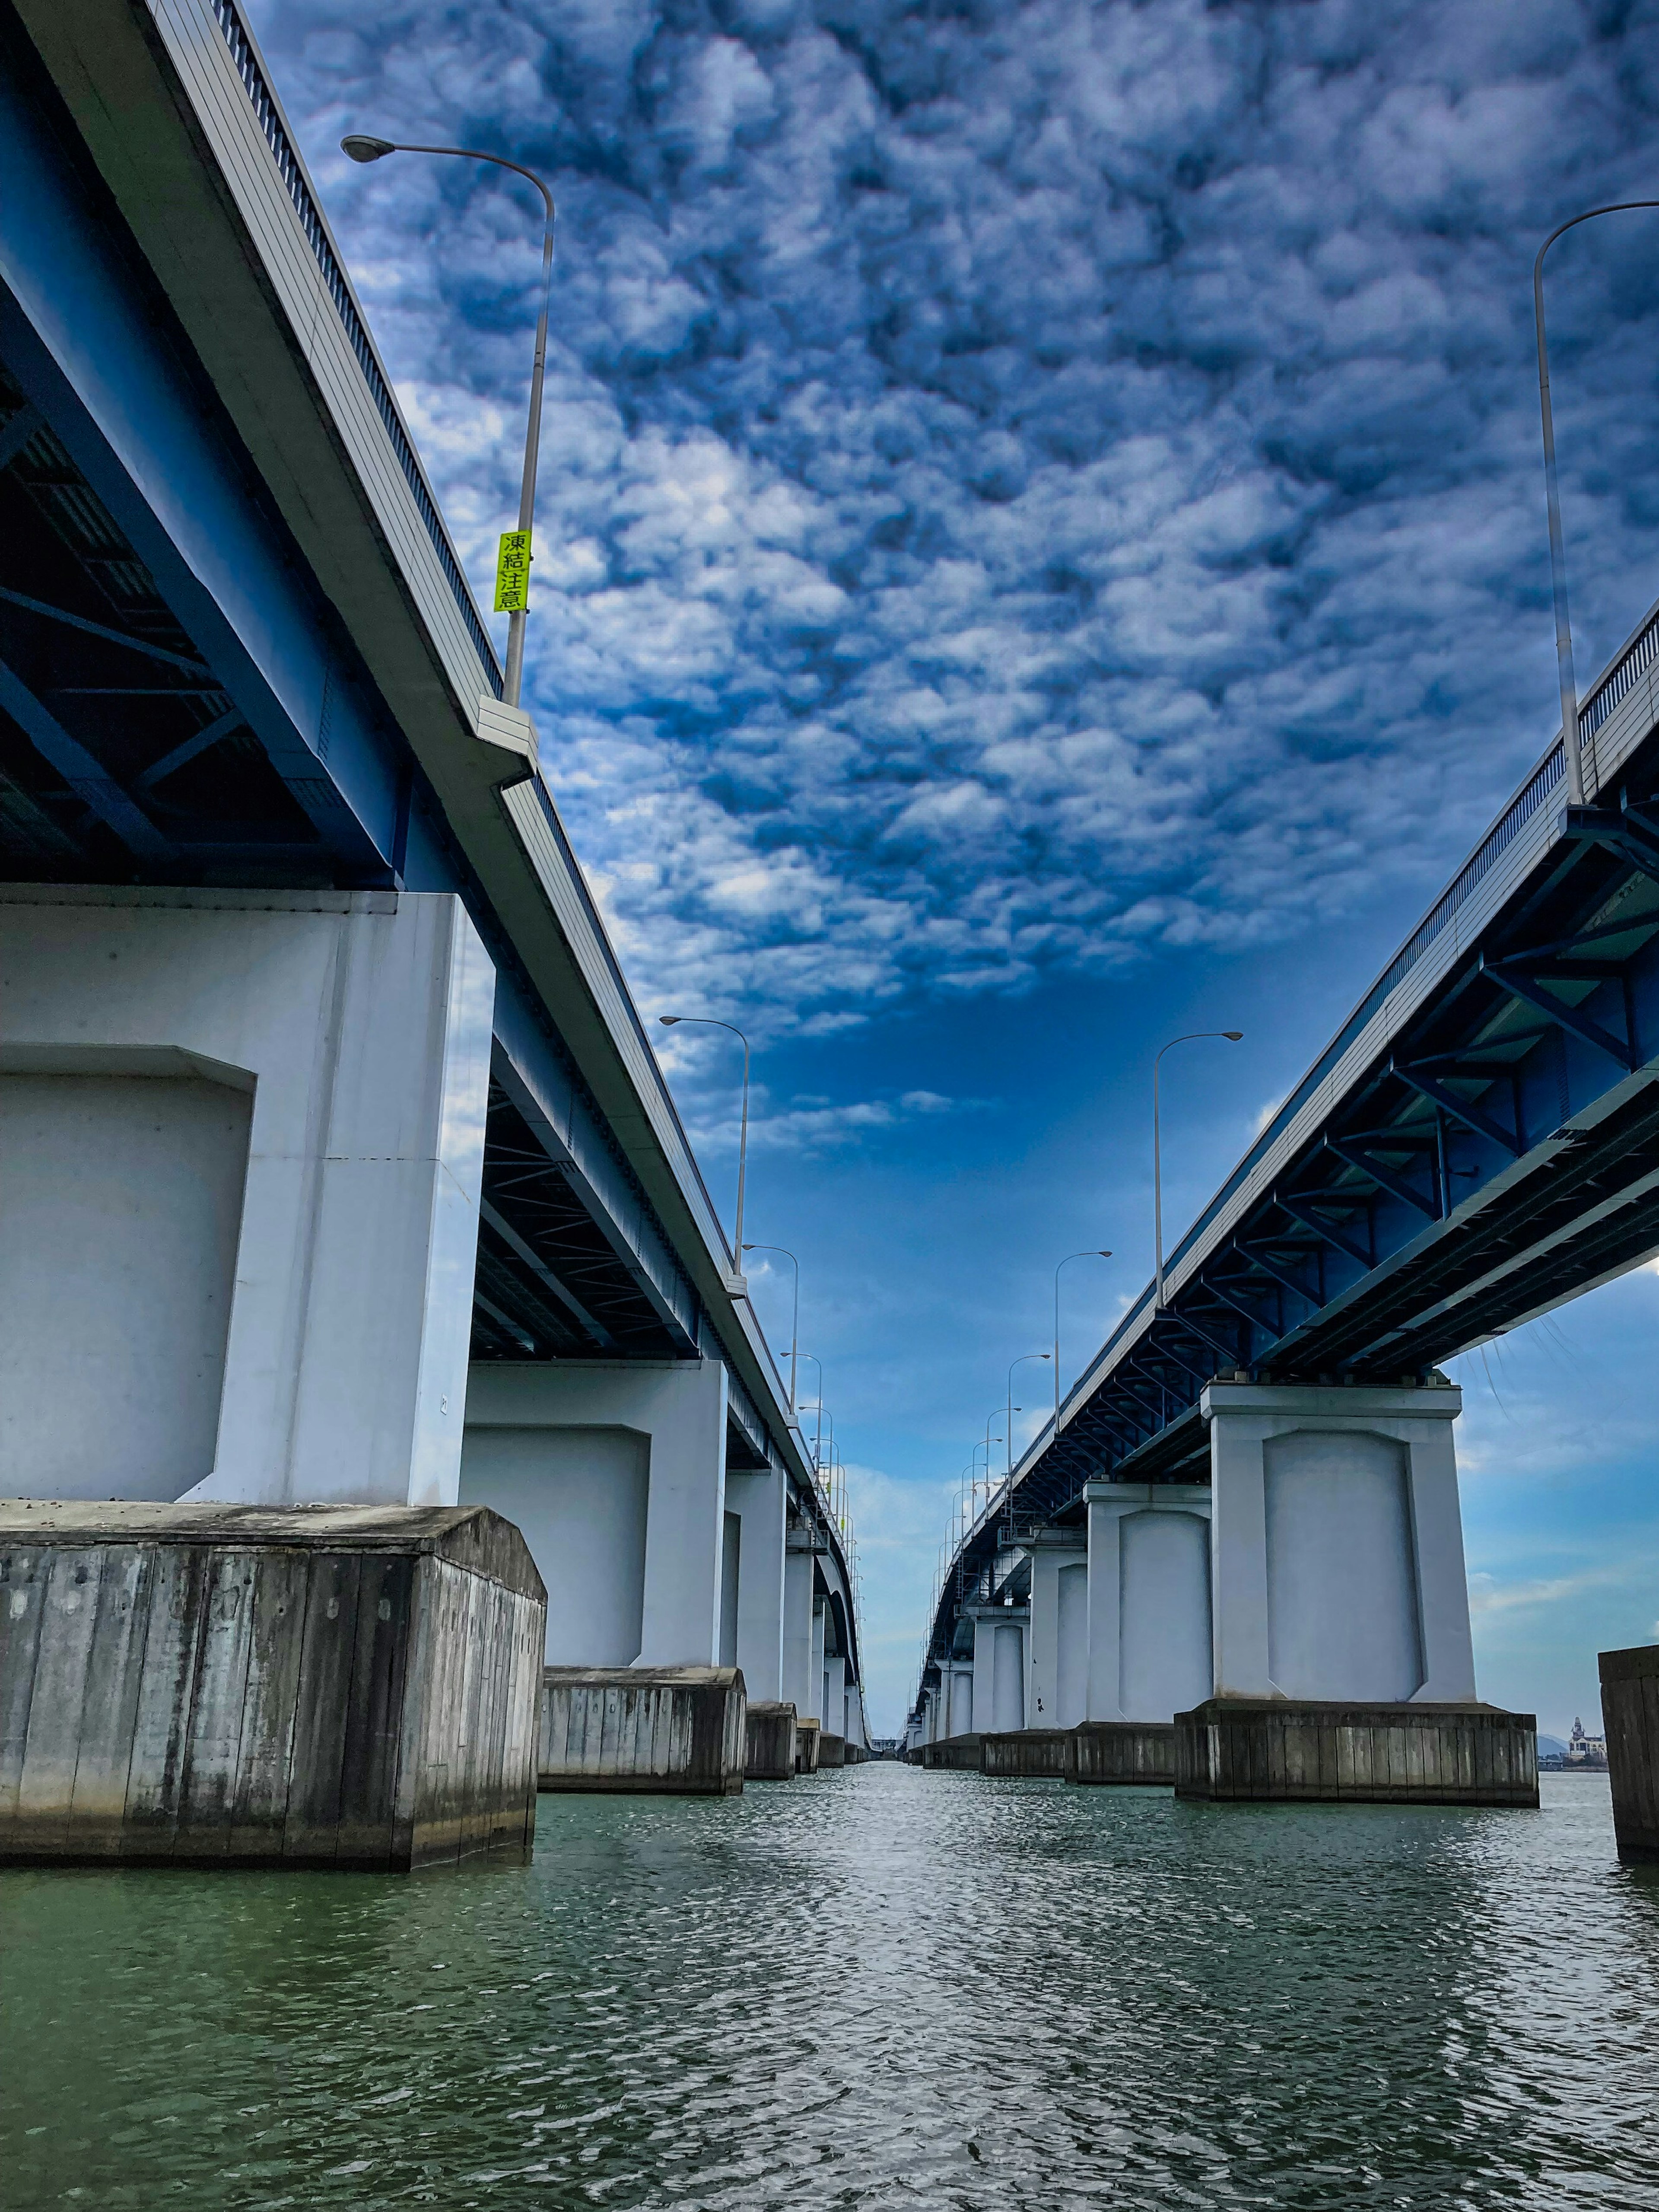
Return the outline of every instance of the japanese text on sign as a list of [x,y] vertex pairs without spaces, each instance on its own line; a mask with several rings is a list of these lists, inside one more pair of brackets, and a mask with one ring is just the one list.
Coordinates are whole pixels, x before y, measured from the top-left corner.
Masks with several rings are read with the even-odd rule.
[[532,550],[532,533],[526,530],[505,532],[500,537],[495,600],[495,611],[518,612],[526,609]]

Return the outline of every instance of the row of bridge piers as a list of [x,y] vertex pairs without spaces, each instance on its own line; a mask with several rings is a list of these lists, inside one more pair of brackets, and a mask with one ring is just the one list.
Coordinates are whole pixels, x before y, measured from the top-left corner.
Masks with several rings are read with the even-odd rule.
[[1188,1796],[1537,1803],[1534,1717],[1501,1712],[1477,1699],[1454,1441],[1462,1393],[1440,1376],[1395,1387],[1212,1381],[1200,1400],[1209,1451],[1206,1480],[1087,1483],[1077,1504],[1054,1522],[1005,1534],[991,1565],[957,1610],[950,1650],[935,1651],[907,1730],[907,1755],[925,1765],[1085,1781],[1167,1782]]
[[[747,1394],[726,1337],[641,1232],[633,1275],[603,1246],[583,1273],[548,1246],[514,1179],[568,1207],[569,1189],[492,1134],[492,1115],[523,1075],[504,1039],[497,969],[459,897],[436,892],[0,885],[0,1131],[5,1155],[5,1388],[0,1451],[0,1857],[411,1867],[526,1842],[538,1789],[724,1793],[867,1756],[852,1583],[838,1530],[787,1408]],[[512,1341],[505,1251],[548,1299],[599,1301],[611,1279],[646,1285],[690,1317],[672,1349],[642,1350],[610,1327],[602,1356],[539,1356]],[[545,1100],[546,1144],[570,1130]]]

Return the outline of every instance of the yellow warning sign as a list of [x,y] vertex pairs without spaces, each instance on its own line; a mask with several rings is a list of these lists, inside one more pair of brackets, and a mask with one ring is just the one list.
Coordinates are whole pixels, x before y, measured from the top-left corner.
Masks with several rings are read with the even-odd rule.
[[505,532],[500,537],[494,611],[510,612],[523,611],[527,606],[530,564],[532,560],[532,533],[526,530]]

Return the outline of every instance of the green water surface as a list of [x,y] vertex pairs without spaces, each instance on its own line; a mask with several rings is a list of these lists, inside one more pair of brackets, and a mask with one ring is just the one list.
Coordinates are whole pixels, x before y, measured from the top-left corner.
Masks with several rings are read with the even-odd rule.
[[752,2207],[1164,2208],[1659,2208],[1659,1884],[1616,1866],[1604,1780],[1548,1776],[1542,1813],[1179,1806],[1167,1792],[1068,1789],[877,1765],[750,1790],[739,1801],[544,1797],[534,1863],[416,1876],[12,1870],[0,1874],[0,2206],[191,2207]]

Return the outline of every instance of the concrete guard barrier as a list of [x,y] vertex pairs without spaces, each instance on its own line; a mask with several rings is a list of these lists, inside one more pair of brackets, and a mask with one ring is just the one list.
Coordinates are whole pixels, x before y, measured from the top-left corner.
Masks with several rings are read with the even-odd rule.
[[797,1747],[796,1710],[793,1703],[762,1702],[747,1705],[744,1780],[787,1780],[796,1773]]
[[1270,1802],[1363,1802],[1538,1807],[1535,1718],[1483,1705],[1384,1704],[1212,1698],[1176,1718],[1176,1795],[1190,1800]]
[[796,1724],[796,1758],[795,1771],[799,1775],[817,1771],[822,1724],[816,1718],[797,1717]]
[[817,1770],[842,1768],[846,1764],[845,1753],[845,1738],[841,1735],[821,1732],[818,1738]]
[[1659,1862],[1659,1644],[1603,1652],[1598,1656],[1617,1851],[1620,1860],[1633,1863]]
[[1085,1722],[1066,1733],[1065,1779],[1075,1784],[1171,1786],[1176,1778],[1174,1723]]
[[307,1866],[399,1871],[528,1846],[534,1835],[537,1694],[544,1638],[545,1589],[519,1530],[487,1508],[297,1507],[0,1501],[0,1860]]
[[1066,1772],[1069,1732],[1058,1729],[1029,1729],[1013,1732],[988,1733],[981,1736],[980,1771],[988,1777],[1007,1778],[1062,1778]]
[[981,1762],[981,1736],[976,1732],[968,1732],[955,1737],[940,1739],[921,1746],[915,1755],[915,1762],[927,1770],[980,1772]]
[[543,1669],[538,1784],[543,1790],[731,1795],[742,1793],[746,1748],[746,1698],[743,1677],[737,1668],[678,1667],[607,1668],[548,1666]]

